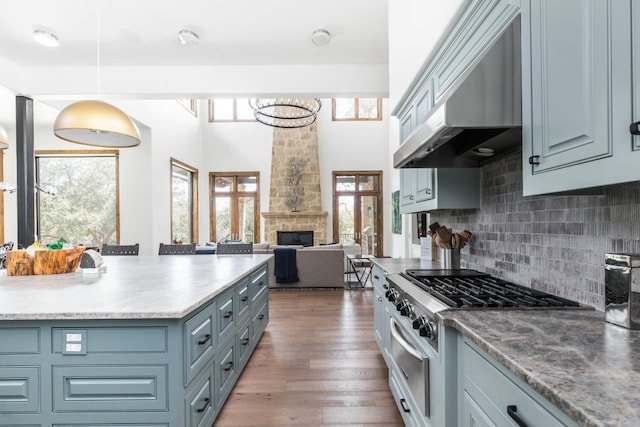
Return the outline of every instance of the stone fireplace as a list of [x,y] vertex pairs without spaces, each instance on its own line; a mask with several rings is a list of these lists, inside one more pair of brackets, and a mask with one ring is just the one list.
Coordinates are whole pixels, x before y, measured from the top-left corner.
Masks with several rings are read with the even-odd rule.
[[[264,238],[266,242],[275,243],[277,239],[277,231],[299,231],[314,230],[314,245],[327,242],[327,220],[328,212],[322,211],[322,207],[318,151],[317,122],[310,126],[296,129],[286,129],[274,128],[273,135],[269,204],[269,212],[261,212],[264,219]],[[292,164],[299,166],[299,187],[293,192],[292,185]],[[296,193],[299,198],[299,203],[292,209],[292,193]]]

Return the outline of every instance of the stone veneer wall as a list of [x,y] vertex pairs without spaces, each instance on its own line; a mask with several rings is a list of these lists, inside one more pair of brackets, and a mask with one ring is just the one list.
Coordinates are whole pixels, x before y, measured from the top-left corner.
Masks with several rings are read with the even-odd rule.
[[521,155],[517,154],[484,166],[482,170],[482,207],[478,210],[447,210],[431,212],[430,222],[437,221],[456,230],[469,229],[474,235],[469,245],[462,250],[462,266],[486,272],[506,280],[564,297],[604,310],[604,254],[610,252],[640,253],[640,181],[604,187],[599,195],[582,196],[568,195],[522,196],[522,168]]
[[[314,244],[327,243],[327,220],[328,212],[322,210],[317,130],[317,122],[310,126],[297,129],[284,129],[274,128],[273,135],[269,205],[269,211],[261,213],[265,219],[264,228],[264,238],[266,242],[277,243],[277,231],[314,231]],[[291,189],[286,177],[290,158],[299,158],[305,161],[302,184],[303,201],[298,208],[299,212],[292,212],[286,204],[286,194]]]

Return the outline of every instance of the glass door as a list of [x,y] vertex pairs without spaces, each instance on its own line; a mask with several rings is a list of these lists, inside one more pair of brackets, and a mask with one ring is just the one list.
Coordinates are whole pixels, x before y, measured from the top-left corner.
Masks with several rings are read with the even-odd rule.
[[342,243],[353,241],[361,245],[363,255],[382,256],[382,211],[381,207],[382,195],[381,185],[382,181],[382,172],[377,171],[373,172],[333,172],[334,201],[333,218],[333,240]]

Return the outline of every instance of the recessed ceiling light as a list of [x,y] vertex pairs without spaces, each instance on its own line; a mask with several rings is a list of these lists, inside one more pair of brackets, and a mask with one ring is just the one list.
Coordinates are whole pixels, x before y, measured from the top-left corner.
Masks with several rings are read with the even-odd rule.
[[323,46],[328,45],[331,39],[331,35],[327,30],[321,29],[317,29],[319,30],[315,30],[312,34],[311,39],[314,44],[318,46]]
[[44,46],[51,47],[59,47],[59,40],[57,36],[53,33],[49,31],[41,29],[36,29],[33,33],[33,37],[36,42]]
[[198,36],[195,32],[185,29],[178,31],[178,38],[179,42],[183,45],[194,45],[198,44],[199,40]]

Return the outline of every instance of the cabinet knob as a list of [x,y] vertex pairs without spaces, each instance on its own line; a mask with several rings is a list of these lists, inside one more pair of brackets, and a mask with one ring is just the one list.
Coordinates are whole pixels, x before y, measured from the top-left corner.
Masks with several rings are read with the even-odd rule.
[[210,399],[208,398],[204,398],[203,401],[204,405],[201,407],[196,409],[197,414],[198,413],[200,413],[204,412],[209,405]]
[[534,155],[529,157],[528,161],[530,165],[539,165],[539,155]]
[[640,135],[640,122],[633,122],[635,123],[631,123],[629,130],[632,135]]

